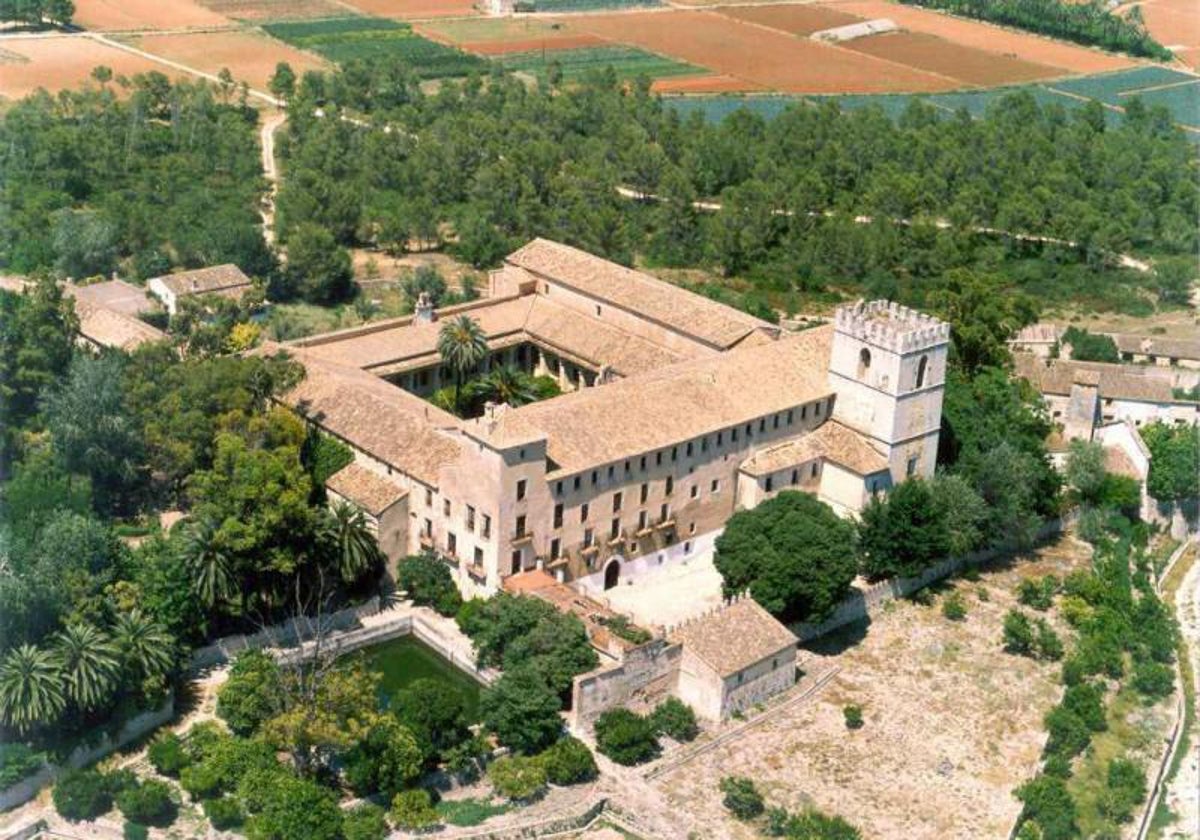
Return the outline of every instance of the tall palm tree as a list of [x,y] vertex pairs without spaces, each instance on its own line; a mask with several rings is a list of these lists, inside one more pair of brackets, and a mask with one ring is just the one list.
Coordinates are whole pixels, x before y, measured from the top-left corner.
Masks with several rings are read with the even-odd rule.
[[74,624],[55,635],[54,650],[58,658],[68,698],[79,707],[86,710],[94,709],[109,697],[120,669],[119,652],[116,646],[104,632],[90,624]]
[[23,732],[38,724],[51,724],[61,715],[66,703],[63,677],[59,662],[52,652],[25,644],[11,650],[0,664],[0,719]]
[[213,606],[215,602],[232,600],[238,591],[231,568],[231,559],[219,534],[219,524],[213,519],[206,517],[189,524],[182,545],[183,557],[191,575],[192,589],[207,608]]
[[437,347],[440,357],[455,372],[455,406],[461,406],[460,397],[461,387],[466,375],[474,369],[487,358],[489,352],[485,334],[478,322],[465,315],[461,315],[444,323],[439,332]]
[[326,532],[339,572],[345,582],[350,583],[372,568],[382,564],[384,557],[375,536],[370,529],[362,511],[344,502],[337,502],[330,507],[325,523]]
[[161,625],[136,608],[127,613],[119,614],[114,623],[114,637],[123,666],[137,678],[156,678],[165,675],[171,668],[174,662],[175,639]]

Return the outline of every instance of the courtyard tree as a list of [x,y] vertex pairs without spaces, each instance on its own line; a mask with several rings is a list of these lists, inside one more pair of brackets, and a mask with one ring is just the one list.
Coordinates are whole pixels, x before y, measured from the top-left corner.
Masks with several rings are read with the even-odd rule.
[[181,540],[180,553],[188,568],[192,590],[204,605],[209,608],[217,604],[238,599],[240,590],[232,570],[232,556],[226,546],[218,521],[213,516],[202,516],[187,523]]
[[110,698],[119,670],[119,650],[105,632],[90,624],[81,623],[68,625],[54,637],[54,650],[58,658],[68,698],[80,709],[93,710]]
[[442,360],[455,375],[454,403],[457,409],[461,407],[461,389],[468,374],[472,372],[486,359],[489,352],[485,333],[477,321],[464,314],[452,318],[444,323],[438,332],[437,349]]
[[66,694],[63,677],[57,658],[49,651],[26,644],[11,649],[0,664],[0,718],[7,725],[25,733],[35,726],[53,724],[63,712],[66,704]]
[[1066,482],[1076,491],[1080,500],[1088,504],[1094,504],[1099,500],[1107,476],[1103,447],[1097,442],[1074,440],[1069,445],[1065,471]]
[[895,576],[914,577],[949,555],[950,543],[947,522],[937,504],[931,484],[918,476],[898,484],[886,495],[873,497],[862,513],[858,528],[858,543],[864,574],[873,579]]
[[344,502],[337,501],[321,514],[318,525],[320,537],[325,541],[334,564],[344,582],[352,583],[360,579],[371,570],[381,568],[386,559],[373,532],[368,525],[363,511]]
[[397,564],[396,581],[398,589],[406,593],[416,606],[431,606],[442,615],[455,616],[462,605],[461,595],[451,575],[447,564],[431,553],[404,557]]
[[597,748],[601,753],[620,764],[628,766],[640,764],[655,758],[661,750],[656,737],[656,728],[653,721],[623,707],[616,707],[603,712],[597,719],[594,726]]
[[1150,473],[1147,482],[1147,490],[1152,497],[1163,502],[1175,502],[1200,497],[1200,474],[1195,467],[1200,461],[1200,427],[1175,427],[1159,422],[1143,426],[1140,431],[1151,453]]
[[724,595],[730,596],[749,590],[756,601],[773,614],[785,621],[819,621],[828,615],[844,597],[857,573],[853,525],[839,517],[833,510],[810,494],[786,491],[752,509],[735,513],[716,542],[715,566],[722,576]]
[[239,654],[233,661],[228,678],[218,691],[217,715],[225,721],[234,733],[243,736],[253,735],[265,722],[275,717],[282,710],[284,699],[283,673],[274,658],[262,651],[248,650]]
[[564,726],[560,717],[561,702],[557,692],[548,686],[544,678],[531,666],[519,666],[513,669],[506,669],[498,680],[483,692],[480,703],[480,711],[486,728],[495,734],[501,744],[523,753],[532,754],[544,749],[558,739]]

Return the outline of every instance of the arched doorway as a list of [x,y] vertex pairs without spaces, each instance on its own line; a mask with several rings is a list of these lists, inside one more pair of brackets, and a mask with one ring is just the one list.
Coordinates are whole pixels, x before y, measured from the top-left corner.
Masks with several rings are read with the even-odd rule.
[[614,559],[606,566],[604,576],[604,589],[608,590],[615,587],[619,583],[620,569],[620,562]]

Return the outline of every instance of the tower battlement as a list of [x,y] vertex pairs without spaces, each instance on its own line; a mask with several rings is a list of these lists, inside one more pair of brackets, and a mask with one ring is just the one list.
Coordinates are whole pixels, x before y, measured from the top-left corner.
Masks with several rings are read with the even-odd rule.
[[882,300],[860,301],[839,307],[835,313],[835,330],[874,345],[899,353],[907,353],[948,342],[950,333],[949,324],[929,315],[891,301]]

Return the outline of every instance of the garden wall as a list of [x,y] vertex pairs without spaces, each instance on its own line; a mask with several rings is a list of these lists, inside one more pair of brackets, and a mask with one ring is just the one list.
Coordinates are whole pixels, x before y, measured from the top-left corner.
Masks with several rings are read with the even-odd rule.
[[657,639],[628,651],[620,664],[599,669],[578,676],[574,679],[572,693],[571,728],[577,731],[590,727],[597,717],[608,709],[641,701],[650,706],[671,691],[677,682],[683,646]]
[[174,714],[174,696],[170,693],[163,705],[158,708],[144,712],[125,722],[115,734],[104,733],[95,744],[82,744],[75,748],[61,765],[47,763],[41,770],[0,792],[0,811],[8,810],[31,800],[40,789],[53,780],[65,768],[80,768],[90,764],[152,731],[171,719]]

